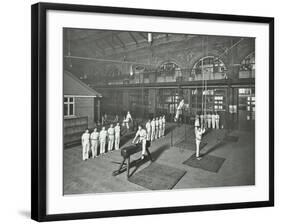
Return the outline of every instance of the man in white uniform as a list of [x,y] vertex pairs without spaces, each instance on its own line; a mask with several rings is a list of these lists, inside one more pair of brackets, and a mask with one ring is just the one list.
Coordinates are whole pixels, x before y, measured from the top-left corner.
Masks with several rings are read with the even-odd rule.
[[100,154],[104,154],[105,152],[106,139],[107,135],[107,130],[106,132],[105,127],[102,127],[102,130],[100,132],[100,137],[99,135],[100,143]]
[[155,122],[155,139],[158,139],[159,131],[159,122],[158,117],[156,117]]
[[184,105],[184,99],[182,99],[179,104],[177,108],[176,113],[174,120],[176,123],[178,121],[179,117],[182,112]]
[[91,145],[92,157],[93,158],[97,157],[98,144],[99,138],[99,132],[97,132],[97,128],[94,128],[94,130],[91,134],[90,137],[91,141]]
[[115,133],[115,150],[118,150],[119,148],[121,131],[119,123],[117,123],[114,129]]
[[212,128],[215,129],[215,124],[216,116],[214,112],[211,116],[212,116]]
[[220,117],[218,113],[216,112],[215,118],[216,128],[217,129],[219,129],[219,123]]
[[200,145],[202,138],[202,136],[205,132],[205,128],[201,129],[203,128],[195,127],[195,133],[196,149],[196,158],[199,160],[201,160],[200,153]]
[[155,137],[155,127],[156,129],[155,124],[155,118],[153,118],[151,122],[151,141],[154,141]]
[[147,139],[149,142],[151,139],[151,124],[150,119],[149,119],[146,124]]
[[125,119],[126,126],[129,131],[129,122],[133,122],[132,116],[131,115],[129,111],[128,111],[126,116]]
[[162,135],[164,138],[165,134],[165,126],[166,120],[165,119],[165,115],[163,115],[162,118]]
[[111,151],[112,151],[114,142],[115,135],[115,131],[113,127],[113,124],[111,124],[108,130],[108,152]]
[[199,115],[196,115],[195,118],[195,122],[194,126],[196,127],[200,127]]
[[84,133],[83,133],[81,137],[82,149],[82,158],[83,160],[87,160],[88,159],[88,155],[90,146],[90,136],[89,131],[87,128]]
[[163,129],[162,117],[160,116],[158,120],[159,126],[159,131],[158,138],[161,138],[162,136],[162,127]]
[[208,114],[205,113],[204,116],[204,128],[207,128],[208,124]]
[[118,122],[119,121],[119,117],[120,116],[116,115],[114,121],[112,122]]
[[138,130],[135,136],[135,137],[132,142],[134,144],[137,137],[139,137],[138,143],[139,141],[142,145],[142,154],[141,159],[144,159],[144,157],[146,149],[146,140],[147,142],[146,137],[147,139],[146,134],[147,134],[145,128],[144,130],[141,125],[138,126]]
[[209,113],[208,112],[207,117],[208,128],[211,128],[212,119],[212,115]]

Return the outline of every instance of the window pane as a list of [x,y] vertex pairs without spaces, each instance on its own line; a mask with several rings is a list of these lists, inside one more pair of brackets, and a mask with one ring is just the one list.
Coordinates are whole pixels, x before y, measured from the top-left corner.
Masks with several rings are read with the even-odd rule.
[[64,104],[64,116],[67,116],[68,114],[68,105],[66,104]]
[[74,115],[74,105],[73,104],[69,104],[69,115]]
[[74,98],[73,97],[69,97],[69,102],[74,102]]
[[64,102],[67,102],[67,99],[69,98],[65,97],[64,98]]

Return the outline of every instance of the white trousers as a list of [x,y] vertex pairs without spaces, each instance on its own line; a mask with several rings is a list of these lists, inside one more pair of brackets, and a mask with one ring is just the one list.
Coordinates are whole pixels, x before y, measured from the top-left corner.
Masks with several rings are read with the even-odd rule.
[[156,126],[155,133],[155,139],[158,139],[159,132],[159,128],[157,127]]
[[176,122],[179,118],[179,117],[181,110],[177,109],[176,111],[175,120]]
[[211,128],[211,119],[208,119],[208,128]]
[[104,140],[100,140],[100,154],[106,153],[105,152],[105,147],[106,141]]
[[200,146],[201,140],[196,139],[196,157],[199,157],[200,155]]
[[114,135],[109,135],[109,136],[108,140],[109,138],[108,143],[108,151],[112,151],[114,143]]
[[82,159],[84,160],[88,159],[88,156],[90,144],[89,142],[85,142],[82,147],[83,147],[82,152]]
[[151,130],[148,130],[147,133],[147,140],[149,141],[151,138]]
[[212,119],[212,128],[215,129],[215,121],[216,120]]
[[97,155],[98,144],[98,140],[93,140],[92,139],[91,144],[92,157],[96,157]]
[[156,129],[152,128],[151,133],[151,140],[152,142],[155,138],[155,130]]
[[142,140],[141,139],[142,145],[142,155],[144,155],[146,150],[146,139]]
[[219,129],[219,120],[216,120],[216,129]]
[[120,135],[115,135],[115,150],[118,150],[119,149],[120,141]]
[[129,122],[125,122],[127,129],[129,129]]
[[162,126],[159,126],[159,132],[158,137],[161,138],[162,136]]
[[201,119],[200,117],[200,127],[203,128],[204,124],[204,119],[203,118]]

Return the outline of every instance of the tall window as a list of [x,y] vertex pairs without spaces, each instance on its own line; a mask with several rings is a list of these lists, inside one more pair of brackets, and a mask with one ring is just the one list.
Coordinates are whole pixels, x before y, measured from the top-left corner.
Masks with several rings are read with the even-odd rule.
[[64,117],[70,117],[75,115],[75,104],[74,97],[64,97]]
[[239,78],[254,78],[255,76],[255,54],[254,52],[250,54],[241,62],[239,74]]
[[173,76],[177,74],[180,70],[179,66],[176,64],[172,62],[167,62],[163,64],[162,64],[159,69],[159,73],[160,75]]
[[204,80],[225,79],[226,77],[226,67],[222,61],[222,60],[219,59],[213,56],[208,56],[203,58],[202,58],[197,62],[195,64],[192,69],[191,74],[191,78],[192,76],[193,80]]
[[177,78],[182,76],[181,70],[179,66],[175,63],[171,62],[165,62],[159,67],[157,72],[158,78],[157,76],[157,81],[162,81],[167,82],[176,81]]

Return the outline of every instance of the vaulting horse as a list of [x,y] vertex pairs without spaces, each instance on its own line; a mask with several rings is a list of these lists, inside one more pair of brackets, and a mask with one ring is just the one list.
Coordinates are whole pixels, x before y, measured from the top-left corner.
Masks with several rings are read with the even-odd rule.
[[[124,165],[125,165],[125,161],[127,160],[127,167],[126,165],[127,171],[127,178],[129,178],[130,174],[130,156],[141,151],[142,151],[142,146],[139,142],[138,144],[134,144],[127,146],[122,149],[121,150],[121,156],[123,157],[123,161],[122,161],[118,170],[114,171],[113,171],[112,175],[114,176],[118,175],[123,171],[121,171]],[[150,160],[153,161],[151,154],[148,148],[150,147],[150,141],[147,141],[146,146],[146,152]]]

